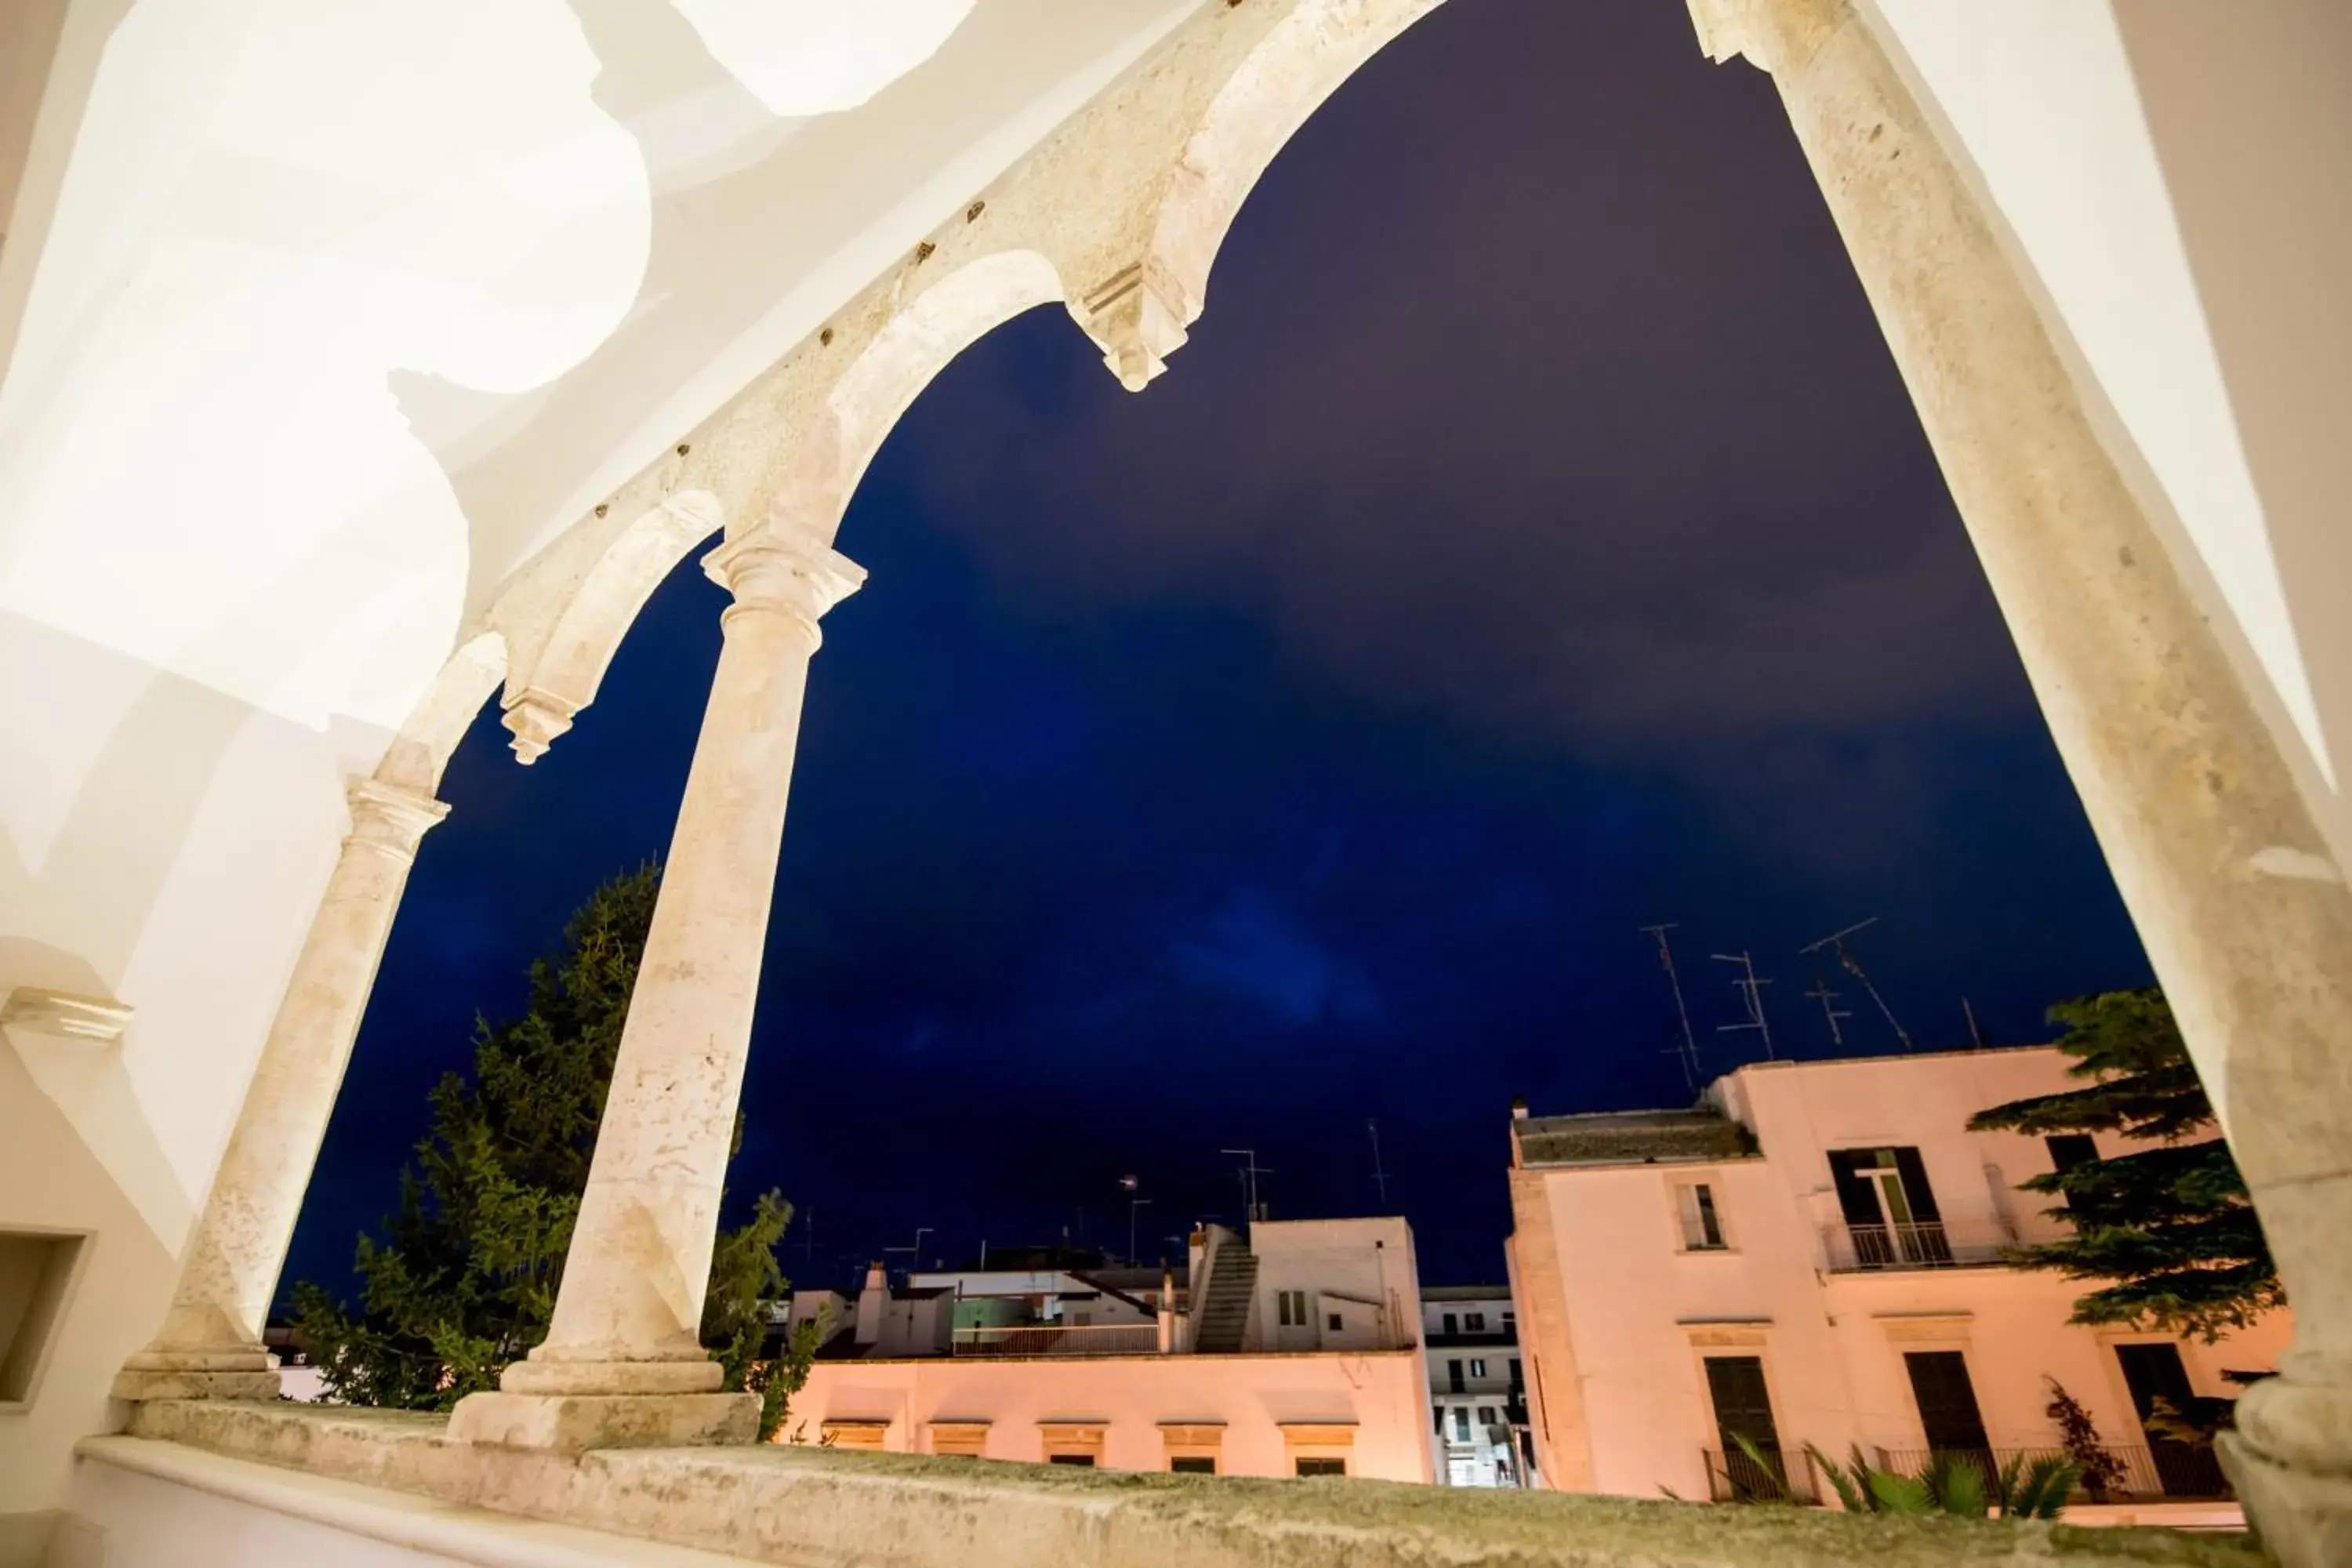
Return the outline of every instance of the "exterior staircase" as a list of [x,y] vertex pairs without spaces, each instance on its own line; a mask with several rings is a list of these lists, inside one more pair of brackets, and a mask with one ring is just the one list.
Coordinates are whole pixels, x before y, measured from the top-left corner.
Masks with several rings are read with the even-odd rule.
[[1221,1241],[1214,1253],[1209,1270],[1210,1276],[1194,1320],[1192,1349],[1197,1353],[1239,1353],[1244,1348],[1260,1263],[1244,1240],[1237,1237]]

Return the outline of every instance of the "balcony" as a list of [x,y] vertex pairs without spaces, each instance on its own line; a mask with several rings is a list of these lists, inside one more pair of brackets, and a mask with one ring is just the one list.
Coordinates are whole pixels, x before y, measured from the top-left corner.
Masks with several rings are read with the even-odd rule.
[[[2117,1477],[2096,1495],[2078,1486],[2076,1500],[2146,1502],[2158,1500],[2191,1501],[2221,1500],[2234,1496],[2212,1448],[2169,1443],[2152,1447],[2105,1446],[2103,1450],[2115,1461]],[[1991,1478],[2015,1459],[2028,1467],[2043,1458],[2072,1462],[2066,1451],[2054,1447],[1980,1450],[1965,1454]],[[1933,1456],[1929,1450],[1890,1450],[1877,1449],[1877,1468],[1905,1475],[1917,1475]]]
[[2014,1231],[1999,1224],[1955,1225],[1940,1221],[1897,1225],[1834,1223],[1824,1226],[1824,1249],[1832,1273],[1880,1272],[1998,1266],[2016,1242]]
[[988,1357],[1069,1357],[1160,1354],[1159,1324],[1147,1321],[1113,1323],[1031,1323],[961,1327],[952,1331],[951,1352],[958,1358]]
[[1714,1502],[1816,1501],[1819,1495],[1809,1455],[1792,1470],[1778,1445],[1763,1445],[1758,1448],[1764,1463],[1742,1450],[1703,1449],[1702,1456],[1708,1480],[1708,1499]]

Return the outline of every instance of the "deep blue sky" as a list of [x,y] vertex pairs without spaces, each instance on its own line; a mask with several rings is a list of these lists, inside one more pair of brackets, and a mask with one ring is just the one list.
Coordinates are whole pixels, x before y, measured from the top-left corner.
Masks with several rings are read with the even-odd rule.
[[[1679,6],[1614,0],[1453,0],[1343,88],[1265,176],[1222,253],[1193,340],[1142,397],[1123,394],[1062,311],[1018,319],[951,365],[889,438],[840,533],[872,580],[827,620],[793,791],[730,1203],[778,1185],[816,1220],[804,1279],[830,1283],[927,1226],[926,1259],[1070,1235],[1125,1250],[1124,1172],[1142,1178],[1144,1253],[1199,1216],[1239,1215],[1231,1146],[1257,1149],[1277,1216],[1372,1211],[1369,1119],[1432,1282],[1499,1279],[1509,1099],[1555,1112],[1683,1102],[1669,997],[1641,924],[1671,919],[1710,1072],[1754,1053],[1717,951],[1754,951],[1781,1054],[1831,1055],[1800,944],[1870,914],[1862,956],[1922,1045],[1965,1044],[1961,994],[2000,1042],[2036,1039],[2049,1001],[2147,979],[2143,961],[1885,348],[1765,76],[1702,60]],[[526,967],[598,880],[664,850],[712,668],[724,596],[689,562],[655,597],[577,728],[532,770],[513,766],[493,710],[457,752],[384,964],[288,1274],[341,1280],[356,1230],[385,1209],[433,1079],[467,1060],[472,1016],[517,1009]],[[1849,1049],[1893,1044],[1849,986]]]

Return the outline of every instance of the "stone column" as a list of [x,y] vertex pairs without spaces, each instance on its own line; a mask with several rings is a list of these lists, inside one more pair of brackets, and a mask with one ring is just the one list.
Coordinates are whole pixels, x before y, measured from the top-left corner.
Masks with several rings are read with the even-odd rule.
[[156,1339],[127,1361],[111,1391],[117,1399],[278,1398],[277,1363],[262,1344],[262,1329],[421,835],[447,814],[442,803],[373,779],[351,780],[348,792],[352,823],[257,1066],[229,1144],[184,1254],[173,1302]]
[[449,1433],[460,1440],[563,1449],[753,1439],[758,1397],[719,1393],[722,1371],[700,1347],[699,1330],[719,1203],[751,1033],[809,662],[819,644],[818,618],[863,582],[864,571],[810,536],[771,524],[730,541],[705,560],[706,570],[735,596],[635,990],[547,1341],[503,1373],[499,1392],[469,1395],[454,1412]]
[[2296,1342],[2277,1377],[2244,1395],[2224,1452],[2250,1513],[2287,1568],[2352,1562],[2352,898],[2282,753],[2184,581],[2091,425],[2081,395],[1988,217],[1852,0],[1692,0],[1703,39],[1718,59],[1741,52],[1771,73],[1917,408],[2061,752],[2244,1173],[2293,1302]]

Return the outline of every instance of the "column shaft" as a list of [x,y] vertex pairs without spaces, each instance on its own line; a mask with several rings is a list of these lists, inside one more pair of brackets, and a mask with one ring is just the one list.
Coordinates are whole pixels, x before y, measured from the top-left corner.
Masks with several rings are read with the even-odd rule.
[[2062,754],[2244,1172],[2294,1305],[2296,1345],[2282,1373],[2242,1401],[2235,1443],[2242,1489],[2273,1546],[2291,1566],[2352,1560],[2352,1251],[2343,1245],[2352,1198],[2352,898],[2274,738],[2092,424],[2040,313],[1977,200],[1851,0],[1701,0],[1700,15],[1771,73],[1917,408]]
[[547,1341],[502,1375],[499,1392],[461,1402],[451,1432],[468,1440],[564,1447],[749,1437],[757,1398],[718,1394],[721,1371],[701,1348],[698,1331],[751,1027],[809,661],[818,644],[817,618],[862,580],[862,571],[818,542],[768,526],[729,542],[706,560],[706,569],[736,595],[667,864]]
[[171,1307],[155,1339],[118,1373],[113,1394],[125,1399],[278,1396],[275,1363],[262,1344],[262,1330],[419,839],[447,810],[441,803],[372,779],[354,779],[348,787],[352,823],[257,1062],[233,1134],[185,1252]]

